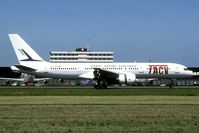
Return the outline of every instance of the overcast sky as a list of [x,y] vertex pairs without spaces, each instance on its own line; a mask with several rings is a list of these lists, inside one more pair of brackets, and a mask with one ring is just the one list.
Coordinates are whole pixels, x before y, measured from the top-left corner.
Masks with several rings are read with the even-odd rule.
[[90,51],[114,51],[114,60],[117,62],[147,62],[150,60],[153,62],[173,62],[183,64],[187,66],[199,66],[199,0],[0,0],[0,66],[9,66],[18,63],[17,59],[8,37],[8,33],[18,33],[24,40],[30,44],[33,49],[42,57],[46,60],[49,60],[49,52],[53,50],[68,51],[72,51],[78,47],[86,47],[86,40],[90,39],[89,44]]

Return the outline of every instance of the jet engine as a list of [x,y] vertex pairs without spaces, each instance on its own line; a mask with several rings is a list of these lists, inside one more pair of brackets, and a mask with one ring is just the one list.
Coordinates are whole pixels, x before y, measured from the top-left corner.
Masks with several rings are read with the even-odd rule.
[[120,84],[133,85],[136,81],[136,75],[132,73],[121,73],[123,74],[119,74],[119,76],[117,80],[118,80]]

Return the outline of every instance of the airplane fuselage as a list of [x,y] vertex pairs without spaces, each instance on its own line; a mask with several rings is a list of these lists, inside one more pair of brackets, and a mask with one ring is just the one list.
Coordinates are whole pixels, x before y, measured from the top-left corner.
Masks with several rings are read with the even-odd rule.
[[[36,69],[38,68],[38,71],[34,72],[25,72],[32,74],[43,77],[55,78],[70,79],[78,79],[82,78],[79,76],[90,72],[93,73],[94,69],[97,68],[107,71],[109,71],[120,74],[121,73],[127,72],[132,73],[136,75],[136,78],[188,78],[192,76],[194,76],[193,75],[192,71],[186,70],[186,67],[180,64],[172,63],[51,63],[47,62],[43,63],[39,62],[33,64],[37,64],[34,67],[32,62],[29,66],[30,61],[28,64],[26,63],[23,65],[32,67]],[[92,78],[91,74],[89,78],[87,79]]]

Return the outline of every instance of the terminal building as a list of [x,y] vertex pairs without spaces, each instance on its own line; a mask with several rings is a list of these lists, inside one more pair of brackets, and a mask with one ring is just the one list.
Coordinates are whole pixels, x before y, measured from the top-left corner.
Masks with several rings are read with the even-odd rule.
[[74,62],[83,63],[112,63],[113,61],[113,52],[96,52],[88,51],[87,48],[78,48],[74,51],[51,51],[50,54],[50,62],[55,63],[76,63]]

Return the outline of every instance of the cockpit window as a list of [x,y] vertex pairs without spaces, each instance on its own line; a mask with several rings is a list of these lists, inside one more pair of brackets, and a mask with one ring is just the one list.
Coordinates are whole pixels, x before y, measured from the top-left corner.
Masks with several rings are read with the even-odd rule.
[[185,71],[190,70],[188,68],[184,68]]

